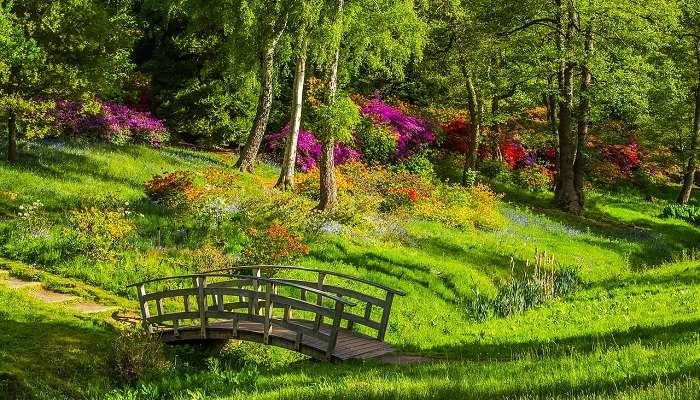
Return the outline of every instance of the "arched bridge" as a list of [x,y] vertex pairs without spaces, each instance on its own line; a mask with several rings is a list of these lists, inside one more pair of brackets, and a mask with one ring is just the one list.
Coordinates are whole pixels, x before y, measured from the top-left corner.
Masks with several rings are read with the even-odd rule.
[[[392,352],[393,348],[384,342],[394,296],[405,296],[403,292],[363,279],[340,273],[302,267],[261,265],[257,266],[246,266],[189,275],[164,277],[130,285],[137,288],[144,328],[150,333],[159,336],[164,342],[173,344],[197,341],[236,339],[257,342],[291,349],[321,360],[333,361],[374,358]],[[284,272],[285,278],[273,277]]]

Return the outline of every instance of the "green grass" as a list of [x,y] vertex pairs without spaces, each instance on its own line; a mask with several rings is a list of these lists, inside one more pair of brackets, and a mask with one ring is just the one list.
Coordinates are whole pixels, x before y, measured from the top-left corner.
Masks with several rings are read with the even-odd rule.
[[[256,354],[255,348],[227,349],[221,356],[221,365],[205,368],[179,366],[143,381],[133,388],[120,388],[104,375],[110,372],[105,358],[115,330],[90,320],[82,320],[35,303],[23,308],[24,296],[1,292],[0,322],[12,327],[0,335],[0,368],[36,395],[45,392],[72,398],[111,396],[115,398],[222,398],[562,398],[621,398],[625,399],[694,398],[700,390],[700,265],[694,247],[700,246],[700,229],[685,222],[659,218],[663,202],[645,202],[642,195],[633,193],[590,193],[586,214],[575,218],[552,209],[551,198],[502,187],[506,195],[503,211],[510,223],[500,231],[459,231],[426,221],[382,221],[378,224],[395,232],[390,238],[366,226],[323,238],[311,244],[311,251],[301,264],[362,276],[407,292],[407,296],[396,299],[386,340],[403,352],[432,356],[442,361],[427,365],[401,366],[355,363],[331,366],[273,354],[255,362],[240,363],[241,351]],[[141,225],[136,249],[123,254],[120,260],[90,263],[80,259],[33,267],[64,277],[59,286],[95,285],[113,296],[134,297],[124,286],[141,278],[189,271],[187,267],[161,261],[177,249],[152,251],[154,226],[178,223],[144,205],[143,183],[154,174],[181,169],[201,171],[211,168],[231,171],[235,156],[176,149],[155,150],[140,146],[119,147],[46,144],[29,144],[22,149],[23,159],[18,166],[0,165],[0,213],[14,218],[20,205],[40,199],[54,218],[110,195],[121,201],[137,202],[148,220]],[[476,290],[493,296],[499,283],[511,276],[511,257],[519,267],[534,257],[535,249],[553,254],[560,264],[578,267],[586,285],[573,293],[520,315],[477,322],[470,318],[467,303]],[[33,320],[40,320],[53,343],[71,338],[61,372],[80,375],[76,384],[64,381],[46,360],[60,357],[60,350],[41,355],[37,348],[45,338],[29,333]],[[262,197],[275,181],[276,169],[261,163],[256,175],[236,175],[237,190]],[[657,188],[654,197],[672,200],[673,189]]]

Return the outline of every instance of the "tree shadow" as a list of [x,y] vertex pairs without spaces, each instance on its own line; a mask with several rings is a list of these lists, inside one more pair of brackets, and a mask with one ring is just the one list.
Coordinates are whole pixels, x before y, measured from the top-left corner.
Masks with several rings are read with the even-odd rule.
[[0,355],[0,390],[5,389],[10,398],[31,398],[38,391],[51,391],[72,398],[82,398],[86,396],[85,389],[98,383],[108,388],[112,380],[104,374],[109,369],[108,360],[110,349],[109,345],[113,340],[114,328],[105,324],[100,328],[94,327],[90,328],[64,322],[44,321],[21,322],[9,320],[1,320],[0,344],[2,348]]

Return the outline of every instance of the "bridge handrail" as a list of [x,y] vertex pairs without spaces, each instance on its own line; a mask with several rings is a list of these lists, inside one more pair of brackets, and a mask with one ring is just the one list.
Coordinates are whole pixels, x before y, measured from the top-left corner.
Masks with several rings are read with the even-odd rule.
[[321,290],[317,288],[307,286],[281,279],[257,277],[249,275],[231,274],[201,273],[199,274],[192,274],[180,275],[156,278],[128,285],[127,288],[140,286],[152,283],[170,280],[184,279],[188,278],[213,277],[237,278],[246,279],[253,279],[263,283],[273,283],[296,288],[320,295],[329,299],[337,301],[351,307],[357,305],[332,293]]
[[253,269],[257,268],[262,269],[275,269],[298,270],[340,277],[372,286],[385,291],[390,292],[396,295],[405,296],[405,292],[362,278],[357,277],[347,274],[325,270],[299,266],[288,266],[266,265],[248,265],[232,267],[208,271],[210,273],[214,273],[231,270],[242,269]]

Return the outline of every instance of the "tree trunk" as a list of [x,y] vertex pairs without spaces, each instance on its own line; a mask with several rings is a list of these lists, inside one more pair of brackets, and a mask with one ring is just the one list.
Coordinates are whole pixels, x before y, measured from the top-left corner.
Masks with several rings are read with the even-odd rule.
[[[338,202],[337,197],[337,186],[335,174],[334,155],[335,138],[334,137],[335,132],[328,132],[322,143],[322,156],[320,170],[320,200],[316,209],[322,211],[329,211],[336,207]],[[333,104],[336,99],[338,80],[337,76],[340,56],[340,43],[337,43],[332,64],[331,63],[328,79],[327,88],[327,104]],[[344,0],[337,0],[336,19],[340,20],[343,12]]]
[[480,106],[477,92],[470,72],[463,66],[468,95],[468,107],[470,118],[470,126],[469,149],[465,165],[465,169],[476,169],[481,126]]
[[297,60],[293,87],[293,102],[292,106],[289,130],[286,143],[285,154],[280,175],[275,187],[284,191],[293,189],[297,149],[302,113],[305,76],[308,42],[308,38],[304,37],[302,41],[302,48]]
[[266,129],[272,105],[273,99],[274,56],[278,42],[286,27],[287,19],[287,14],[283,11],[284,14],[278,17],[276,24],[272,29],[272,33],[265,46],[261,55],[261,63],[260,80],[261,88],[259,96],[255,119],[249,135],[236,164],[239,169],[244,172],[252,172]]
[[9,113],[7,122],[8,126],[8,132],[7,155],[7,160],[13,163],[17,161],[17,137],[16,116],[11,112]]
[[581,66],[581,85],[579,97],[579,108],[576,155],[574,165],[574,181],[575,187],[579,200],[579,204],[583,207],[585,203],[584,187],[585,163],[585,157],[587,136],[589,127],[589,118],[590,106],[589,91],[592,81],[592,74],[588,65],[588,60],[591,54],[593,37],[592,28],[589,26],[586,32],[585,42],[584,46],[586,59]]
[[677,201],[681,204],[686,204],[689,202],[694,184],[696,171],[697,171],[697,155],[700,138],[700,40],[698,40],[696,44],[696,50],[698,73],[698,85],[695,91],[695,110],[689,157],[684,175],[683,185]]
[[[558,72],[559,92],[560,90],[558,135],[559,139],[559,166],[558,181],[555,193],[555,199],[557,203],[563,210],[571,213],[578,214],[582,211],[582,205],[576,190],[574,179],[574,159],[572,137],[573,91],[573,74],[576,65],[568,60],[563,59]],[[574,45],[574,35],[576,27],[574,4],[572,0],[568,6],[567,26],[564,38],[558,40],[559,44],[566,45],[565,49],[571,49]],[[561,0],[557,0],[560,10],[558,21],[561,28],[563,26],[564,8],[561,4]],[[569,54],[567,51],[559,54]],[[559,32],[558,36],[563,35]]]
[[492,117],[494,122],[492,128],[493,130],[492,135],[493,141],[492,145],[493,155],[497,161],[503,162],[503,156],[500,147],[501,125],[498,121],[498,115],[500,106],[500,102],[501,98],[497,97],[494,97],[491,102],[491,111]]

